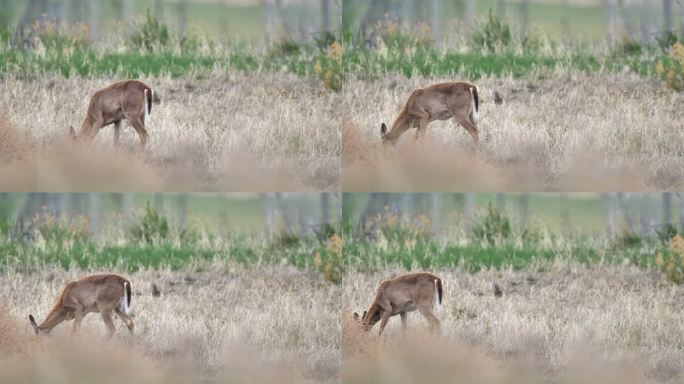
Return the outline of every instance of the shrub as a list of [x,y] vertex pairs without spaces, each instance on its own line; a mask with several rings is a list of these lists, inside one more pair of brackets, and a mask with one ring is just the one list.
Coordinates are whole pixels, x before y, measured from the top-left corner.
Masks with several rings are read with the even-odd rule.
[[339,42],[335,41],[327,48],[326,54],[321,56],[314,62],[313,69],[314,74],[320,79],[321,79],[327,88],[338,92],[342,86],[343,76],[342,65],[343,47]]
[[472,39],[474,47],[490,52],[500,52],[512,44],[512,36],[510,27],[506,21],[501,19],[493,13],[491,9],[490,9],[486,20],[477,24]]
[[32,34],[34,37],[33,45],[37,48],[44,48],[46,54],[66,55],[71,53],[75,50],[86,48],[91,45],[89,27],[83,23],[76,23],[69,27],[60,27],[55,21],[45,18],[44,19],[35,21],[32,26]]
[[419,50],[425,50],[431,48],[434,44],[431,28],[426,24],[422,23],[418,23],[409,29],[403,29],[400,25],[398,21],[386,17],[385,20],[379,20],[376,24],[373,32],[378,36],[386,48],[395,52],[401,55],[405,54],[410,55]]
[[655,262],[667,279],[676,284],[681,284],[684,280],[684,238],[680,235],[676,235],[670,240],[669,247],[666,251],[661,252],[657,254]]
[[343,258],[342,254],[343,246],[343,241],[341,237],[335,233],[328,240],[325,247],[321,248],[315,253],[313,263],[319,271],[329,281],[335,284],[341,283],[343,274]]
[[76,243],[83,243],[90,239],[91,236],[89,222],[85,216],[78,215],[71,218],[71,220],[61,219],[53,212],[46,207],[43,207],[41,212],[35,213],[32,218],[32,223],[45,242],[47,247],[55,247],[59,248],[70,247]]
[[509,219],[505,213],[502,213],[490,203],[485,213],[476,216],[471,232],[473,238],[478,241],[483,241],[492,245],[498,244],[512,237],[512,227]]
[[678,41],[673,44],[669,50],[668,55],[657,61],[655,68],[656,74],[665,81],[668,87],[676,91],[684,90],[684,45]]
[[135,27],[129,39],[130,46],[134,49],[143,50],[149,52],[158,52],[167,48],[171,42],[170,34],[167,25],[162,21],[157,20],[148,9],[144,21]]
[[164,214],[159,212],[151,206],[152,205],[148,202],[143,213],[135,216],[132,223],[130,230],[131,237],[136,241],[146,243],[151,245],[167,239],[169,234],[169,228],[168,221]]

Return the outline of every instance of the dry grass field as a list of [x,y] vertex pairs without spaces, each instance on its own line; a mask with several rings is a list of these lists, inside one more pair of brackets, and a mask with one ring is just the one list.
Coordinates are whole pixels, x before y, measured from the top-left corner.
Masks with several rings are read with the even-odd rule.
[[[118,331],[110,342],[106,338],[106,329],[98,313],[86,315],[80,334],[71,336],[71,322],[61,324],[48,337],[36,338],[27,320],[28,314],[33,314],[41,322],[66,282],[87,273],[75,270],[48,269],[29,274],[5,272],[0,278],[2,312],[0,316],[0,382],[65,383],[93,382],[110,383],[134,382],[139,383],[224,382],[237,383],[272,382],[276,383],[333,382],[339,380],[340,348],[339,302],[340,288],[328,283],[319,275],[284,266],[278,268],[213,265],[206,272],[188,271],[147,271],[125,274],[133,284],[132,312],[136,328],[133,337],[118,318],[114,319]],[[159,297],[152,294],[152,283],[160,289]]]
[[[351,317],[351,312],[367,309],[381,280],[403,272],[399,270],[385,270],[379,273],[351,273],[345,281],[342,347],[342,374],[344,382],[395,383],[428,382],[531,383],[535,382],[592,383],[600,382],[619,383],[682,382],[684,376],[684,288],[669,283],[660,274],[623,266],[582,267],[559,263],[550,267],[520,271],[502,270],[469,274],[452,270],[432,271],[445,281],[443,308],[435,313],[442,323],[442,338],[430,338],[426,321],[417,311],[408,315],[409,332],[402,338],[399,316],[391,318],[385,335],[379,340],[377,324],[369,335],[360,331]],[[503,295],[497,298],[492,291],[495,282],[503,289]]]
[[[390,127],[412,90],[434,83],[469,79],[391,77],[377,82],[350,79],[343,88],[344,110],[342,117],[342,182],[344,191],[430,191],[449,190],[472,191],[543,191],[547,190],[574,191],[637,191],[682,189],[684,184],[684,95],[667,90],[659,81],[641,78],[635,75],[582,74],[560,70],[541,79],[486,78],[475,82],[480,91],[480,153],[474,153],[471,136],[451,120],[431,122],[422,143],[413,144],[414,129],[407,131],[394,148],[382,148],[379,127],[383,121]],[[494,103],[493,93],[496,89],[505,100],[499,105]]]
[[148,78],[142,80],[160,95],[162,103],[153,105],[151,119],[146,123],[151,138],[144,154],[137,152],[138,138],[133,128],[125,122],[122,131],[122,148],[113,147],[113,126],[103,128],[90,146],[73,145],[68,138],[68,126],[79,129],[92,93],[119,79],[96,79],[45,77],[33,80],[4,79],[0,84],[0,186],[1,190],[64,191],[120,190],[251,191],[335,190],[339,185],[340,147],[339,120],[339,95],[326,89],[317,81],[290,75],[260,74],[217,74],[201,79]]

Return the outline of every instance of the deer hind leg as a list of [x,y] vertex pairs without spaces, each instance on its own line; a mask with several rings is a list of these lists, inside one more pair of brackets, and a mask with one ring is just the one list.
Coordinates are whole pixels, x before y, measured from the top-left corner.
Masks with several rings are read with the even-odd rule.
[[119,311],[118,308],[115,308],[115,312],[121,320],[125,323],[128,328],[130,333],[133,333],[134,329],[134,324],[132,320],[128,314]]
[[[428,320],[430,331],[437,334],[441,334],[441,323],[433,313],[431,308],[427,306],[419,306],[418,309],[421,314]],[[432,305],[432,303],[429,304]]]
[[101,308],[100,310],[102,318],[108,330],[108,335],[111,339],[114,333],[116,328],[115,327],[112,318],[112,308],[106,308],[108,309]]
[[403,333],[405,334],[407,330],[407,314],[406,312],[402,312],[400,315],[402,326]]
[[138,113],[126,113],[126,117],[134,128],[139,136],[141,141],[141,149],[144,150],[148,139],[148,134],[145,128],[143,120]]
[[115,147],[119,147],[120,141],[121,126],[122,124],[121,120],[119,120],[114,122],[114,143]]
[[458,114],[454,115],[454,121],[462,126],[466,129],[473,139],[474,144],[477,151],[479,148],[479,132],[477,127],[472,121],[468,115]]

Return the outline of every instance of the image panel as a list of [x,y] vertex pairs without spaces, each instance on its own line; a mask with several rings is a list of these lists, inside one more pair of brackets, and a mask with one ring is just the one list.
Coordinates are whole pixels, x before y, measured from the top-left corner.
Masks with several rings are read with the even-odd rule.
[[683,167],[684,86],[683,5],[673,1],[610,1],[588,0],[548,1],[378,1],[346,0],[343,4],[343,28],[345,39],[342,132],[342,189],[347,192],[534,191],[600,192],[681,190],[684,178]]
[[684,373],[681,344],[684,317],[681,307],[684,255],[684,194],[680,193],[413,193],[345,193],[343,207],[346,273],[343,280],[342,347],[342,382],[478,382],[499,383],[522,382],[626,382],[642,383],[679,381]]
[[147,383],[190,382],[223,383],[245,382],[284,383],[331,383],[340,381],[340,307],[341,239],[339,235],[339,198],[331,194],[173,194],[89,193],[85,194],[1,193],[0,198],[0,270],[0,297],[0,382],[64,383],[105,381]]
[[117,0],[83,2],[44,0],[40,1],[2,1],[0,16],[0,189],[6,191],[241,191],[333,191],[339,189],[340,145],[339,114],[342,46],[340,42],[341,2],[312,0],[290,1],[165,1]]

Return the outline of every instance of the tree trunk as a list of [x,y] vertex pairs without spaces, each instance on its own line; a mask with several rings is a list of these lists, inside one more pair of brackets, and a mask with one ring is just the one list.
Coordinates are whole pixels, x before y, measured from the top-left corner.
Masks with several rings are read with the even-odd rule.
[[672,215],[672,193],[667,192],[662,194],[662,201],[663,221],[661,224],[673,224]]
[[187,193],[180,193],[177,197],[178,216],[179,226],[179,230],[184,230],[187,225]]
[[187,24],[188,20],[187,13],[187,0],[180,0],[178,4],[179,27],[179,30],[181,37],[185,37],[187,29]]
[[469,192],[464,194],[464,212],[466,216],[467,217],[472,218],[476,212],[476,194],[474,193]]
[[164,18],[164,5],[162,0],[155,0],[154,5],[154,13],[157,20],[160,21]]
[[431,218],[433,230],[437,233],[441,233],[443,226],[443,193],[431,193]]
[[665,32],[669,32],[673,31],[672,24],[672,0],[663,0],[663,31]]
[[162,212],[164,208],[164,194],[162,193],[155,193],[154,196],[154,207],[157,212]]
[[101,22],[100,7],[100,0],[90,0],[90,18],[91,38],[93,42],[99,41],[100,37],[100,32],[101,28],[100,24]]
[[476,2],[473,0],[466,0],[464,13],[465,21],[466,25],[472,26],[475,24],[476,10]]
[[131,19],[133,15],[133,5],[132,0],[123,0],[122,8],[122,12],[123,20],[126,21],[131,20]]
[[520,224],[522,229],[526,229],[528,224],[529,216],[529,193],[522,193],[520,196]]
[[521,23],[522,29],[521,33],[524,38],[528,35],[529,25],[529,0],[523,0],[521,4]]
[[504,193],[496,193],[496,207],[499,212],[503,213],[506,209],[506,194]]
[[432,0],[431,4],[432,28],[433,34],[433,38],[437,41],[441,41],[443,34],[442,18],[443,14],[442,7],[442,0]]
[[320,224],[331,224],[330,211],[330,196],[331,198],[330,193],[324,192],[326,193],[321,193],[321,220]]
[[503,19],[506,17],[506,12],[505,1],[503,0],[496,0],[496,13],[498,18]]
[[321,30],[327,32],[331,31],[330,20],[330,0],[321,0]]
[[89,193],[89,211],[90,227],[90,231],[94,236],[98,234],[100,229],[101,209],[101,193]]

